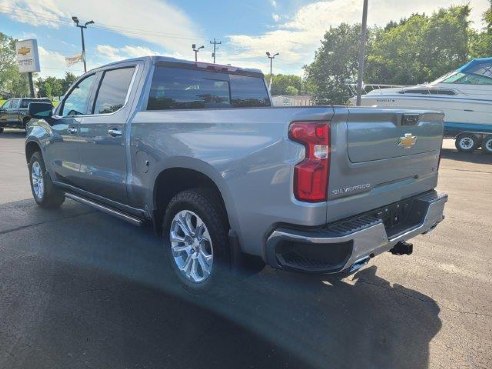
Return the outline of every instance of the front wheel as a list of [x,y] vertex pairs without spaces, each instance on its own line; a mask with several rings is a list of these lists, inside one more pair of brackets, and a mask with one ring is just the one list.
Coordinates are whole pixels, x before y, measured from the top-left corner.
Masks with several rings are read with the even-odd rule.
[[172,270],[179,281],[191,292],[199,292],[219,285],[224,276],[230,267],[230,253],[228,241],[228,229],[227,218],[220,200],[214,191],[205,189],[191,189],[177,194],[170,202],[167,208],[163,224],[163,234],[165,250]]
[[465,152],[472,152],[477,149],[480,143],[479,138],[475,135],[471,133],[462,133],[456,137],[455,144],[456,147],[458,151]]
[[40,207],[47,208],[59,208],[65,199],[64,194],[54,186],[49,175],[46,170],[44,162],[40,152],[35,152],[31,157],[28,167],[29,167],[30,182],[33,196],[36,202]]
[[492,135],[488,135],[483,139],[482,144],[482,148],[486,154],[492,154]]

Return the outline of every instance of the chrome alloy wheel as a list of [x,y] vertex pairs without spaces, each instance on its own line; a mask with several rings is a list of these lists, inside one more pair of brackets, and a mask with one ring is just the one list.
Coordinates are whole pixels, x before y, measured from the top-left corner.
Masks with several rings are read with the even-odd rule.
[[210,275],[212,271],[213,261],[213,247],[210,235],[206,225],[200,217],[194,212],[187,210],[182,210],[175,215],[172,221],[170,229],[170,239],[173,259],[179,270],[186,279],[194,283],[200,283],[206,280]]
[[41,167],[38,161],[36,161],[32,164],[31,173],[31,177],[32,185],[34,193],[38,200],[42,200],[44,195],[44,180]]
[[464,150],[469,150],[474,146],[474,142],[472,138],[468,137],[464,137],[459,140],[459,146]]

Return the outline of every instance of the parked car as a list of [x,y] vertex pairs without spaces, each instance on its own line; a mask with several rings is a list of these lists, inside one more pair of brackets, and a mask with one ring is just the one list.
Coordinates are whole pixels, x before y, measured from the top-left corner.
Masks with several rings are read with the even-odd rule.
[[354,272],[376,255],[388,251],[398,254],[410,254],[413,246],[405,241],[430,231],[442,220],[447,195],[436,192],[444,115],[428,110],[399,110],[324,106],[302,107],[272,107],[263,74],[258,70],[192,62],[162,57],[145,57],[110,64],[86,73],[75,82],[53,113],[49,104],[31,102],[30,113],[34,118],[29,125],[25,149],[34,200],[42,207],[59,207],[68,197],[137,225],[150,221],[162,238],[168,261],[177,278],[188,288],[199,290],[220,283],[229,267],[267,264],[275,268],[304,272],[325,273]]
[[4,102],[4,103],[0,108],[0,133],[4,131],[2,130],[7,127],[12,128],[18,128],[25,129],[27,124],[30,119],[28,112],[29,103],[34,102],[40,102],[52,104],[51,103],[50,99],[44,98],[13,98]]

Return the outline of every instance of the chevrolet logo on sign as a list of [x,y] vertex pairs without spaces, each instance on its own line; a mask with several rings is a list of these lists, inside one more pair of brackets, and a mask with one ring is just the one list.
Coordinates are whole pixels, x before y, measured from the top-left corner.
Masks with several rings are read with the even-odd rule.
[[25,56],[26,55],[30,52],[31,49],[27,47],[22,47],[18,49],[18,54]]
[[406,133],[404,136],[399,138],[399,141],[398,146],[403,147],[406,149],[408,149],[412,148],[415,144],[417,140],[417,137],[412,135],[411,133]]

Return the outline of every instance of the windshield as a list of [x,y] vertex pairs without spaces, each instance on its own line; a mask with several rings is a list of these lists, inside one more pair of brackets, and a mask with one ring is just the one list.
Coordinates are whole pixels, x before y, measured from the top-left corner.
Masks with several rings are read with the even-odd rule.
[[473,61],[467,64],[455,71],[449,73],[437,79],[434,83],[466,84],[479,85],[492,85],[492,60],[490,61]]

